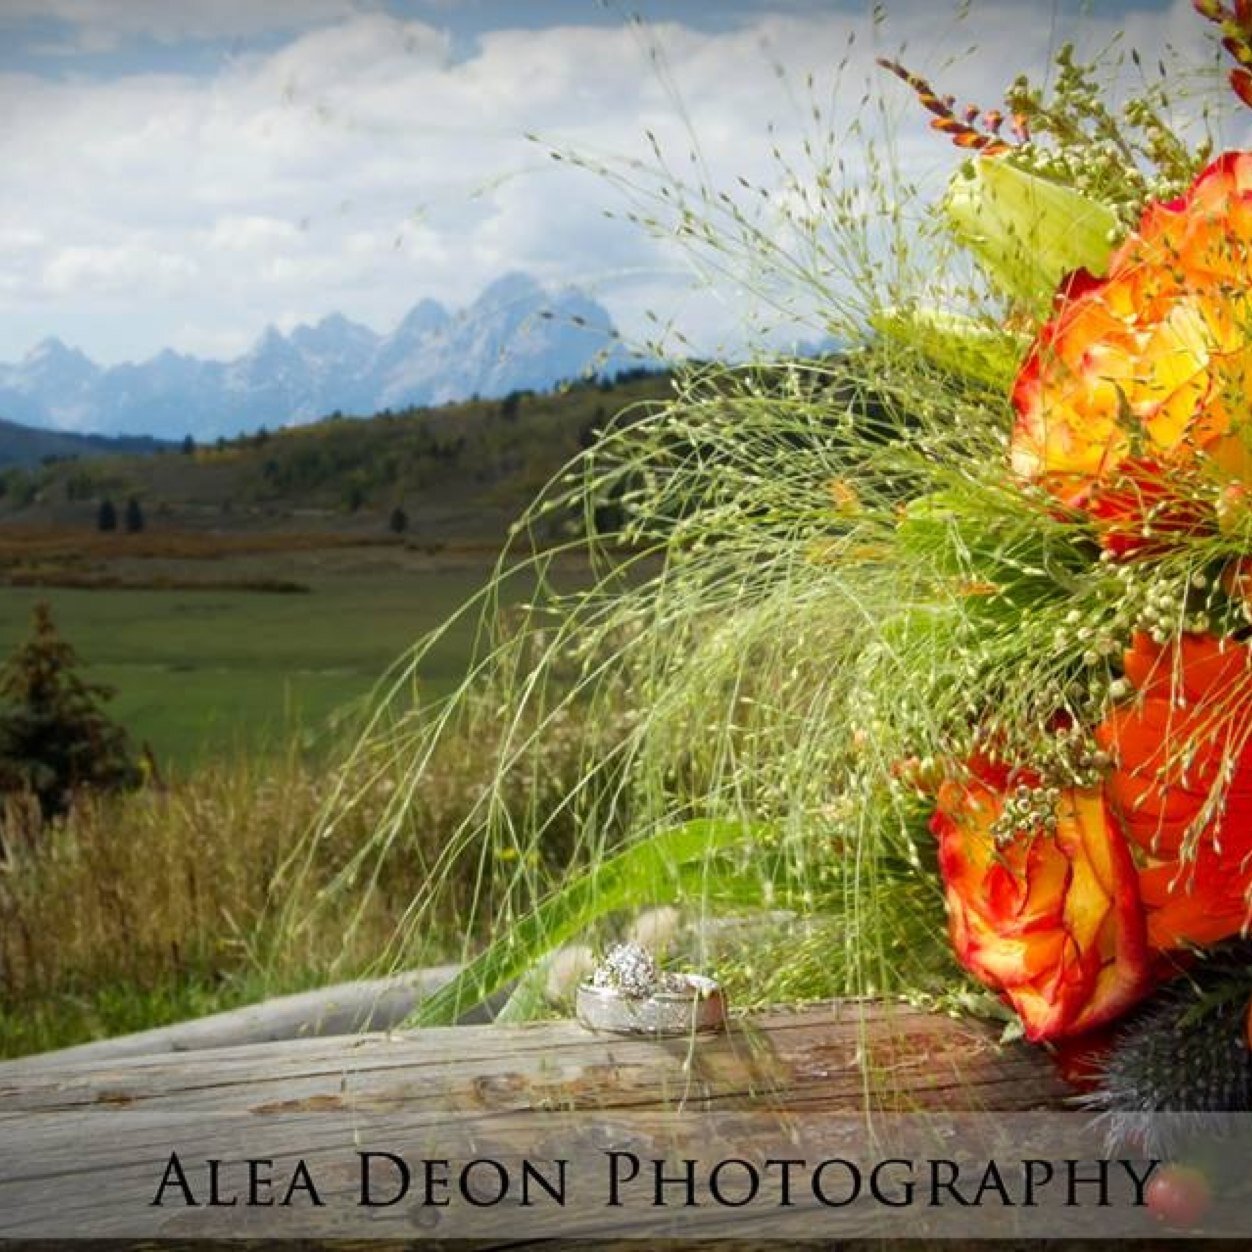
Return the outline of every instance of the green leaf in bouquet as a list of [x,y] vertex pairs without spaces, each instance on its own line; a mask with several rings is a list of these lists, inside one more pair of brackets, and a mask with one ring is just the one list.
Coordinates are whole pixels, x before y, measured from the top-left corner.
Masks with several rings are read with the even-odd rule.
[[1008,393],[1029,342],[1026,337],[939,309],[891,307],[872,317],[872,324],[879,333],[916,349],[941,369],[982,385],[997,393]]
[[1116,214],[1108,206],[1063,184],[1026,172],[1004,158],[981,158],[968,163],[952,180],[942,206],[953,236],[972,252],[997,286],[1035,313],[1045,312],[1064,275],[1083,268],[1098,276],[1103,273],[1121,230]]
[[899,524],[896,538],[904,551],[930,567],[937,576],[967,581],[971,585],[984,584],[997,600],[1021,603],[1044,598],[1070,586],[1091,561],[1072,532],[1051,524],[1035,510],[1024,508],[997,510],[983,497],[953,489],[931,493],[908,504]]

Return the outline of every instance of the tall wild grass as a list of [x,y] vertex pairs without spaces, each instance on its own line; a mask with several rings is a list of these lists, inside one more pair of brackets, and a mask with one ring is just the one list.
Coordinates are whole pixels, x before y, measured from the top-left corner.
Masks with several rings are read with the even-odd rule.
[[[16,1055],[155,1026],[369,971],[434,869],[459,884],[408,952],[414,962],[436,961],[459,948],[465,917],[501,906],[516,867],[503,863],[490,875],[448,853],[452,833],[495,779],[494,752],[488,737],[448,739],[412,803],[403,852],[370,893],[365,907],[351,896],[326,897],[325,889],[368,843],[392,799],[389,779],[358,779],[353,815],[315,843],[293,894],[280,870],[297,852],[308,849],[307,834],[334,791],[347,783],[342,772],[305,762],[294,749],[280,757],[243,757],[206,766],[191,776],[122,795],[81,795],[65,818],[41,825],[36,807],[10,797],[0,815],[0,1055]],[[587,735],[572,723],[566,734],[549,736],[516,766],[506,786],[519,822],[530,805],[554,806],[575,782]],[[284,910],[316,910],[320,923],[291,944],[284,930]],[[549,866],[569,856],[574,838],[569,834],[548,846]],[[612,729],[600,726],[591,737],[603,742]]]

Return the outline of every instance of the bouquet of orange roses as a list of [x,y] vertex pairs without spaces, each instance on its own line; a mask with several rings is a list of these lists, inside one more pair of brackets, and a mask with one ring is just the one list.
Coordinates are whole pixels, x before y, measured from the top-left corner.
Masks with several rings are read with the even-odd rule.
[[[1080,677],[1062,690],[1044,733],[1071,746],[1066,760],[1027,748],[989,709],[974,708],[968,751],[937,764],[930,828],[937,841],[952,943],[962,965],[1015,1009],[1028,1040],[1111,1047],[1091,1071],[1096,1107],[1133,1110],[1252,1110],[1252,677],[1252,152],[1192,150],[1141,111],[1137,119],[1153,141],[1138,150],[1107,143],[1107,113],[1083,96],[1088,128],[1017,83],[1004,113],[961,112],[900,65],[883,62],[917,92],[940,128],[976,155],[954,181],[944,208],[950,225],[1006,298],[1005,330],[1023,345],[1009,389],[1013,414],[1004,462],[1014,492],[1070,534],[1092,581],[1116,588],[1112,611],[1071,612],[1056,637]],[[1236,62],[1229,80],[1242,101],[1252,106],[1252,3],[1195,0]],[[937,339],[931,314],[931,338],[950,362],[979,328],[948,318]],[[968,573],[996,583],[975,561]]]

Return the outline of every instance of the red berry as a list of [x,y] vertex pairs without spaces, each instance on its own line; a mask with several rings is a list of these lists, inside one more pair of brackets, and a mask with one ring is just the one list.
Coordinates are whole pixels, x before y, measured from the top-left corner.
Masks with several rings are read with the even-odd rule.
[[1171,1164],[1158,1168],[1147,1185],[1145,1198],[1147,1208],[1157,1220],[1175,1228],[1188,1228],[1196,1226],[1209,1209],[1213,1197],[1207,1176],[1199,1169],[1193,1166]]

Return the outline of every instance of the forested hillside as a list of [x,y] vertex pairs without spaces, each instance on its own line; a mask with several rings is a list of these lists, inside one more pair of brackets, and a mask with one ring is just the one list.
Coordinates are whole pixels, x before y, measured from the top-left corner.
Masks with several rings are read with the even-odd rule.
[[46,457],[38,466],[12,466],[0,472],[0,521],[66,529],[282,530],[415,533],[437,538],[498,538],[540,487],[611,420],[626,420],[669,393],[669,377],[641,370],[624,372],[611,381],[580,383],[554,393],[513,392],[502,399],[387,412],[363,419],[336,414],[320,422],[200,445],[191,439],[144,455]]

